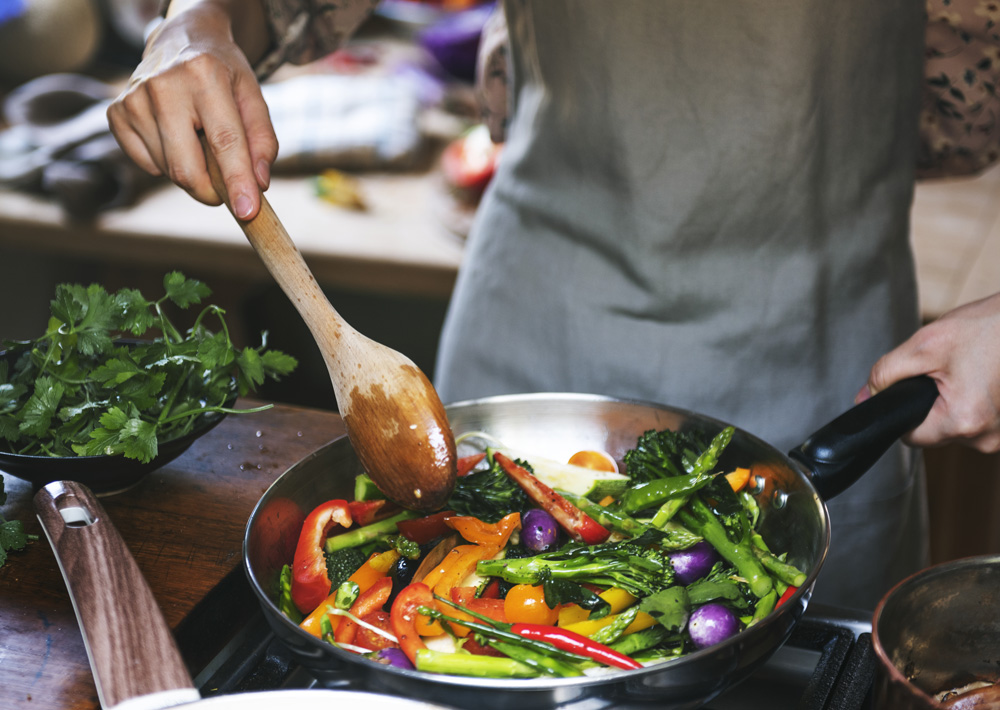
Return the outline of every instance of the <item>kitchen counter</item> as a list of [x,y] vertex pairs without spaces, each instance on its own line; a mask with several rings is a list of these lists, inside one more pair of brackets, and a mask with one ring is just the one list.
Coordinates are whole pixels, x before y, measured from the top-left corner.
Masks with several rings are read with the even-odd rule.
[[[307,179],[299,177],[276,177],[267,196],[320,282],[329,287],[399,295],[446,299],[450,295],[462,256],[463,240],[456,234],[468,220],[468,215],[456,215],[435,172],[363,175],[359,180],[370,207],[367,212],[355,212],[317,200]],[[80,256],[113,263],[186,268],[263,283],[270,278],[231,216],[222,208],[202,206],[178,188],[165,183],[149,192],[133,207],[106,212],[90,224],[73,224],[52,201],[0,189],[0,247],[38,255]],[[956,306],[1000,290],[1000,203],[994,198],[1000,191],[999,166],[978,177],[919,183],[913,210],[913,240],[923,318],[929,321]]]
[[[224,615],[199,613],[198,603],[212,589],[241,573],[242,536],[252,508],[271,482],[294,463],[345,431],[338,415],[328,412],[281,405],[260,413],[229,416],[179,458],[124,493],[102,499],[102,504],[136,559],[180,645],[193,673],[217,650],[212,643],[227,636],[257,609],[255,600],[235,595]],[[99,707],[87,655],[69,597],[49,544],[43,537],[19,553],[13,553],[0,571],[0,709],[91,710]],[[42,534],[34,512],[31,485],[5,475],[8,500],[3,513],[10,518],[23,520],[29,533]],[[239,402],[240,407],[260,402]]]
[[[369,208],[364,213],[335,206],[316,198],[308,178],[276,177],[266,195],[320,283],[327,287],[403,295],[445,298],[450,294],[462,253],[462,240],[447,228],[443,219],[450,207],[436,172],[405,174],[367,174],[359,178]],[[101,261],[195,270],[264,283],[271,279],[235,221],[225,208],[204,206],[173,185],[163,184],[148,192],[133,207],[106,211],[90,223],[69,222],[54,202],[28,194],[0,190],[0,250],[14,249],[34,254],[92,258]]]

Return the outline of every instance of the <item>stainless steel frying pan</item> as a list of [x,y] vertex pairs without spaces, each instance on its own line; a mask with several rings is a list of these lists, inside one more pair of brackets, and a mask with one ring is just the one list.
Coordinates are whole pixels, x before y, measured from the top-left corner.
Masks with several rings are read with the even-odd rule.
[[[264,494],[249,519],[244,542],[245,570],[271,627],[304,666],[325,685],[375,691],[479,710],[548,708],[578,704],[587,708],[646,703],[659,708],[697,708],[749,675],[786,641],[807,606],[830,542],[830,523],[824,500],[842,491],[871,467],[897,439],[925,419],[938,393],[928,377],[905,381],[834,420],[787,455],[746,432],[738,429],[719,466],[751,466],[752,490],[761,507],[761,533],[772,549],[788,552],[790,561],[808,572],[808,580],[793,597],[767,619],[721,644],[639,671],[616,671],[604,676],[561,679],[474,679],[403,670],[374,663],[314,638],[284,617],[275,605],[280,569],[291,560],[303,515],[325,500],[350,497],[360,466],[346,438],[332,442],[291,467]],[[620,460],[641,433],[649,429],[698,430],[711,437],[726,425],[720,421],[683,410],[653,404],[577,394],[540,394],[497,397],[461,403],[447,407],[454,434],[482,430],[514,448],[562,461],[582,449],[603,449]]]

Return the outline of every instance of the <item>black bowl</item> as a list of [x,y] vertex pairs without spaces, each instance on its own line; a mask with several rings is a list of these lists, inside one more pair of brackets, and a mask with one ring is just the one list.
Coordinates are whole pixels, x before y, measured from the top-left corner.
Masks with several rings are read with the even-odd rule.
[[[72,480],[85,484],[96,494],[105,496],[124,491],[139,482],[143,477],[174,460],[182,454],[200,437],[218,425],[226,415],[222,413],[211,412],[199,416],[193,428],[187,434],[165,442],[159,442],[157,456],[145,463],[119,455],[69,456],[56,457],[43,455],[24,455],[0,450],[0,471],[33,484],[36,489],[50,482],[60,480]],[[9,351],[0,351],[0,360],[9,357]],[[225,405],[230,407],[236,399],[235,394]]]
[[183,436],[159,444],[157,456],[145,463],[122,456],[107,456],[103,455],[54,457],[38,455],[25,455],[0,451],[0,471],[10,475],[30,482],[37,488],[55,480],[73,480],[84,484],[97,494],[104,496],[121,492],[139,482],[143,477],[179,457],[200,437],[216,426],[226,415],[221,413],[209,413],[201,416],[194,429]]

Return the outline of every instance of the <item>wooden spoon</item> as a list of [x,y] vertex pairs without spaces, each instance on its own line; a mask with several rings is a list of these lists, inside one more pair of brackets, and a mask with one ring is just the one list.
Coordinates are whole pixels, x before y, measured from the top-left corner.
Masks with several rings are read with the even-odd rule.
[[[456,456],[454,440],[443,405],[429,380],[412,361],[400,353],[370,339],[355,330],[337,313],[319,286],[300,253],[263,194],[259,214],[249,222],[236,219],[257,254],[302,317],[318,345],[330,375],[339,410],[356,454],[379,489],[388,497],[407,508],[429,510],[440,508],[448,498],[456,480]],[[200,133],[208,170],[215,189],[232,213],[232,208],[219,167],[206,141]]]

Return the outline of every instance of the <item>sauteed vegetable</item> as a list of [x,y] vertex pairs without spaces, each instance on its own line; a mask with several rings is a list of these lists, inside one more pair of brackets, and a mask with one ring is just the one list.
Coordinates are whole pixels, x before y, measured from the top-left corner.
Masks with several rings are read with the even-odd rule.
[[307,516],[292,565],[286,567],[278,606],[308,633],[378,662],[430,672],[488,677],[567,677],[621,669],[637,669],[719,643],[763,619],[804,583],[806,575],[768,547],[757,531],[759,508],[748,490],[749,469],[721,470],[717,464],[734,431],[728,427],[709,441],[670,431],[647,431],[624,457],[625,473],[606,452],[578,452],[565,464],[510,449],[477,433],[463,438],[482,443],[484,450],[459,461],[460,478],[446,509],[426,516],[397,508],[359,476],[355,501],[328,501]]

